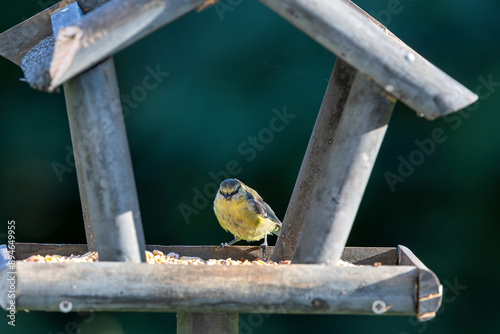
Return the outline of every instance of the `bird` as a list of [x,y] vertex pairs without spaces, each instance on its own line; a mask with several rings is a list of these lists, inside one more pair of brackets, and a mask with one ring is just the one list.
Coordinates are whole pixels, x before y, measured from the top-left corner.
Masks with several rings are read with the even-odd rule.
[[221,248],[231,245],[241,240],[250,241],[257,241],[264,238],[264,243],[260,246],[264,253],[268,245],[267,242],[267,235],[272,233],[278,236],[281,230],[282,223],[271,208],[256,191],[237,179],[231,178],[221,182],[220,187],[214,201],[214,212],[222,228],[234,235],[234,239],[228,243],[222,243]]

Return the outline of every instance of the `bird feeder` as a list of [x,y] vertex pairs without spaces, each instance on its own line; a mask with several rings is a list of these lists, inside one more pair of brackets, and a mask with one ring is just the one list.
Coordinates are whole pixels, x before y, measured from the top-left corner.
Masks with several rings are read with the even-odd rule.
[[[259,247],[239,246],[152,246],[145,243],[112,55],[190,11],[214,4],[213,0],[64,0],[0,34],[0,54],[23,68],[26,80],[34,88],[53,92],[63,85],[70,127],[87,240],[87,245],[16,243],[0,247],[0,291],[16,288],[14,296],[0,292],[0,306],[7,309],[55,311],[149,311],[178,312],[178,333],[237,333],[239,312],[275,313],[416,315],[420,321],[432,320],[441,303],[442,287],[437,277],[407,247],[344,247],[355,217],[396,101],[401,100],[420,116],[431,120],[462,109],[475,101],[477,96],[430,63],[389,32],[385,27],[348,0],[261,0],[269,7],[337,56],[336,61],[287,210],[276,246],[268,248],[274,261],[291,260],[292,264],[280,266],[195,266],[153,265],[145,263],[145,250],[154,250],[204,258],[241,258],[252,260],[263,255]],[[31,263],[21,261],[34,254],[82,254],[89,251],[98,251],[100,261],[95,263]],[[103,125],[109,130],[98,145],[84,148],[84,134]],[[350,262],[355,266],[337,266],[339,259]]]

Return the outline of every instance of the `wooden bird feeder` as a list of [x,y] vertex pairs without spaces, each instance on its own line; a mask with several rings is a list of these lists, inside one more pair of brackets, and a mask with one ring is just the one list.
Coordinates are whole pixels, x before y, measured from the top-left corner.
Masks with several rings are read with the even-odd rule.
[[[245,258],[251,260],[263,255],[258,247],[233,246],[222,249],[218,246],[146,246],[145,242],[112,55],[186,13],[214,2],[201,0],[64,0],[0,34],[0,54],[23,68],[27,82],[36,89],[53,91],[63,84],[67,106],[87,240],[87,245],[30,244],[7,244],[0,249],[0,305],[7,310],[13,303],[17,310],[72,311],[157,311],[178,313],[178,333],[238,333],[238,312],[328,314],[356,314],[415,315],[422,321],[433,319],[441,303],[442,289],[437,277],[407,247],[382,248],[344,247],[384,136],[395,101],[400,100],[421,116],[431,120],[462,109],[475,101],[477,96],[427,61],[394,36],[381,24],[348,0],[260,0],[338,57],[336,61],[284,220],[282,232],[275,247],[270,247],[273,261],[292,259],[292,265],[274,266],[198,266],[150,265],[145,263],[145,249],[153,249],[204,258]],[[100,263],[33,263],[20,261],[34,254],[82,254],[90,250],[98,252]],[[108,131],[99,145],[83,148],[83,134],[98,128],[104,123],[108,124]],[[342,267],[336,265],[340,258],[358,266]],[[15,297],[7,297],[14,283]]]

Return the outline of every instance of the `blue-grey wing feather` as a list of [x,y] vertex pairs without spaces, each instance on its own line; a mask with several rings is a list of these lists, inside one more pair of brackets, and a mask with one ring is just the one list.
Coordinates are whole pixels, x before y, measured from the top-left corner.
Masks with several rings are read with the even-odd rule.
[[253,208],[256,213],[262,216],[270,219],[274,222],[279,226],[281,227],[282,225],[281,221],[276,217],[276,215],[269,205],[263,201],[258,199],[256,199],[249,193],[246,194],[246,195],[249,202]]

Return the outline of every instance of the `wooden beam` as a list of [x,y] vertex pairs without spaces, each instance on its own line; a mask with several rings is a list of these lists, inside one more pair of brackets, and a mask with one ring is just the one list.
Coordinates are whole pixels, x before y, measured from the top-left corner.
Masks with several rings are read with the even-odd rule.
[[[298,240],[292,260],[293,263],[317,263],[336,264],[341,255],[346,243],[367,183],[381,144],[396,100],[381,87],[359,72],[355,78],[334,138],[331,145],[324,153],[324,167],[316,182],[311,200],[306,208],[304,225]],[[331,139],[327,137],[322,141]]]
[[427,321],[434,318],[441,305],[443,296],[442,286],[434,272],[427,268],[406,246],[398,245],[398,265],[411,265],[416,267],[419,271],[418,278],[418,283],[419,287],[418,291],[417,314],[418,321]]
[[[372,308],[375,302],[382,301],[388,306],[383,311],[389,315],[415,314],[416,308],[417,282],[418,270],[412,266],[368,266],[346,267],[315,265],[237,266],[181,265],[154,265],[142,263],[103,262],[91,263],[41,263],[17,262],[16,271],[17,309],[59,311],[61,302],[68,301],[72,311],[144,311],[210,313],[217,312],[338,314],[374,314]],[[0,270],[0,284],[4,287],[6,272]],[[4,305],[7,294],[2,293],[0,299]]]
[[[39,13],[4,32],[0,34],[0,55],[11,61],[21,67],[21,62],[26,53],[30,50],[42,40],[53,34],[51,20],[51,15],[63,8],[74,2],[76,0],[62,0]],[[84,13],[86,13],[108,2],[110,0],[77,0]]]
[[[252,261],[262,256],[262,252],[260,246],[228,246],[221,249],[220,245],[206,246],[185,246],[175,245],[171,246],[159,245],[145,245],[148,251],[158,250],[166,254],[173,252],[182,256],[199,257],[205,260],[212,259],[224,259],[231,258],[236,260],[245,259]],[[396,247],[346,247],[343,252],[341,259],[356,265],[372,265],[377,262],[383,265],[396,265],[397,259]],[[19,260],[23,260],[33,255],[59,255],[63,256],[78,255],[82,255],[88,251],[86,244],[58,244],[24,243],[15,243],[15,258]],[[272,253],[274,246],[268,246],[269,253]]]
[[337,59],[321,105],[295,185],[284,219],[282,229],[277,241],[273,256],[274,261],[291,259],[307,213],[311,204],[314,189],[326,164],[327,154],[331,147],[333,140],[336,136],[336,131],[357,70],[338,57]]
[[[91,251],[94,245],[103,261],[145,262],[145,243],[131,161],[113,59],[108,57],[104,62],[64,84],[64,89],[75,156],[75,162],[84,215],[87,240]],[[76,2],[53,15],[54,31],[60,35],[65,29],[60,25],[73,22],[82,15]]]
[[109,58],[98,66],[65,83],[64,89],[75,156],[75,162],[82,202],[87,238],[90,245],[94,239],[95,247],[104,261],[120,261],[145,262],[145,243],[131,160],[121,106],[113,59]]
[[348,0],[260,0],[265,4],[332,52],[345,60],[359,71],[369,76],[387,91],[416,111],[418,115],[424,116],[428,119],[434,119],[466,107],[477,100],[477,96],[426,60],[413,50],[389,33],[386,28],[358,7]]
[[[70,301],[73,311],[84,310],[98,305],[100,310],[143,310],[157,311],[204,312],[208,309],[223,312],[234,311],[268,313],[358,313],[369,314],[368,304],[363,296],[380,297],[371,303],[371,312],[395,314],[393,299],[402,297],[392,282],[407,281],[398,275],[413,275],[412,283],[405,283],[407,291],[412,291],[408,297],[414,304],[413,311],[421,321],[429,320],[438,310],[442,296],[442,289],[438,279],[410,250],[403,246],[398,246],[398,256],[394,247],[347,247],[342,255],[344,260],[363,265],[363,267],[347,267],[307,265],[253,266],[246,268],[255,268],[241,271],[234,266],[180,265],[154,265],[100,262],[81,267],[81,263],[58,264],[50,263],[15,262],[16,291],[22,291],[24,301],[18,308],[33,304],[32,297],[40,303],[55,299],[52,311],[57,311],[57,301]],[[148,245],[149,250],[157,249],[167,253],[172,251],[182,255],[209,258],[225,258],[228,253],[237,258],[235,251],[252,261],[258,252],[258,247],[240,246],[226,247],[222,252],[218,246],[172,246]],[[21,259],[36,254],[51,254],[68,255],[86,252],[86,245],[72,245],[15,243],[15,257]],[[0,245],[0,291],[7,291],[10,284],[7,279],[12,273],[8,262],[10,258],[5,245]],[[217,309],[212,309],[210,305],[201,305],[201,299],[209,295],[216,298],[223,290],[229,295],[218,301],[213,301]],[[179,319],[188,319],[188,323],[199,323],[205,316],[183,314]],[[0,293],[0,305],[5,309],[11,303],[7,293]],[[322,308],[322,300],[330,304],[330,297],[339,309]],[[293,309],[298,304],[310,302],[309,308]],[[129,287],[129,282],[135,282],[130,286],[133,290],[123,293],[123,286]],[[274,303],[268,304],[269,299],[259,300],[260,296],[271,297]],[[232,289],[245,296],[232,296]],[[360,311],[358,302],[365,302],[364,308]],[[216,318],[223,320],[218,313],[210,313]],[[39,278],[31,276],[40,269]],[[320,296],[321,300],[314,302],[314,296]],[[25,294],[24,284],[31,289]],[[179,290],[176,281],[183,282]],[[182,268],[214,268],[210,269],[186,269]],[[45,310],[44,306],[38,304],[37,308]],[[104,286],[112,286],[111,290],[106,290]],[[323,293],[335,291],[331,296]],[[381,309],[379,305],[386,305],[387,309]],[[372,296],[375,290],[381,295]],[[378,261],[382,266],[373,266]],[[189,300],[194,300],[192,309]],[[295,300],[297,295],[301,296],[299,301]],[[385,298],[384,293],[388,293],[389,299]],[[175,305],[169,306],[173,299]],[[293,300],[292,304],[288,305],[289,300]],[[267,296],[268,289],[272,295]],[[412,268],[416,271],[405,271]],[[136,294],[135,289],[142,291]],[[352,306],[343,307],[347,303]]]
[[75,24],[64,29],[55,41],[54,55],[50,69],[51,80],[49,90],[54,90],[65,81],[115,53],[203,4],[206,0],[114,0],[93,11]]

